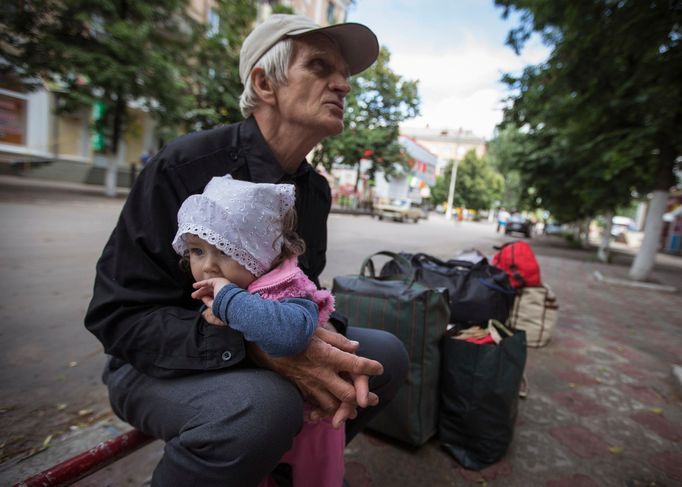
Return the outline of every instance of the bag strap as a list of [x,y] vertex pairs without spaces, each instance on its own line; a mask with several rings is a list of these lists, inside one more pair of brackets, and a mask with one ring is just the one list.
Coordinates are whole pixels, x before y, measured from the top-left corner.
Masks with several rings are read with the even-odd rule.
[[[407,278],[411,281],[414,281],[415,277],[415,270],[410,261],[408,261],[405,257],[393,252],[384,250],[372,254],[366,258],[364,260],[361,266],[359,274],[364,277],[369,277],[377,280],[375,268],[372,258],[379,255],[387,256],[399,262],[404,268],[409,270],[409,275],[405,276],[400,274],[393,276],[391,276],[394,280],[402,278]],[[366,271],[369,271],[369,276],[366,275]]]
[[488,280],[484,278],[479,278],[479,281],[485,286],[489,288],[504,294],[511,295],[516,295],[516,291],[513,289],[509,290],[502,287],[492,282],[488,282]]
[[525,280],[518,270],[515,260],[515,250],[516,246],[513,243],[517,242],[512,242],[511,249],[511,257],[512,261],[510,266],[510,270],[511,270],[514,278],[520,283],[520,287],[525,287],[526,285]]
[[446,265],[444,262],[437,258],[428,254],[422,253],[415,253],[411,258],[411,263],[417,264],[424,261],[429,261],[434,263],[438,265],[444,266]]

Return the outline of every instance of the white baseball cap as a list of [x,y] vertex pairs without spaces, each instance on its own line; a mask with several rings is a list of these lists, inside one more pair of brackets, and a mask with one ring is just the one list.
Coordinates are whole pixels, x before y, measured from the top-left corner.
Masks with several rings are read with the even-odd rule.
[[244,84],[253,67],[264,54],[274,45],[285,37],[296,37],[316,32],[322,33],[335,41],[339,47],[342,56],[348,64],[352,75],[361,72],[370,66],[376,59],[379,53],[379,45],[376,35],[366,26],[356,23],[345,23],[322,27],[305,16],[282,14],[274,14],[254,29],[246,38],[241,48],[239,70],[241,82]]

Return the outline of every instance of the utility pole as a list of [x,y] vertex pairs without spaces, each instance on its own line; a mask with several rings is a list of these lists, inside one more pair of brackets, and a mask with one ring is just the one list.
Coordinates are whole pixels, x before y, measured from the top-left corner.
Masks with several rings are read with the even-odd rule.
[[455,159],[453,162],[453,166],[451,176],[448,197],[448,207],[446,213],[446,220],[452,220],[454,194],[456,182],[459,160]]
[[462,128],[458,129],[456,142],[455,149],[455,158],[453,161],[453,165],[450,182],[448,197],[448,205],[446,213],[446,220],[451,220],[453,211],[453,204],[457,173],[460,157],[460,143]]

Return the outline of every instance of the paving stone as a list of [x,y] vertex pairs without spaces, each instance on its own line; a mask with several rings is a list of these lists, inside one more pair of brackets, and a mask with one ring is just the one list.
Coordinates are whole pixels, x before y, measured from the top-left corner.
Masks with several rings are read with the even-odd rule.
[[574,474],[569,476],[559,478],[559,479],[547,481],[545,485],[547,487],[598,487],[601,485],[593,479],[587,475],[581,474]]
[[604,385],[580,389],[582,393],[596,403],[607,409],[610,415],[616,413],[629,414],[645,408],[646,406],[635,398],[628,394],[623,385],[615,386]]
[[556,374],[560,379],[567,383],[570,383],[578,385],[597,385],[601,382],[597,380],[594,377],[575,370],[564,370],[562,371],[557,371]]
[[578,425],[569,425],[549,429],[550,434],[560,442],[569,448],[573,453],[582,458],[590,458],[596,456],[604,456],[609,454],[608,449],[609,445],[599,437],[585,427]]
[[514,465],[515,471],[533,475],[539,475],[545,473],[550,473],[575,467],[576,465],[573,459],[556,439],[549,435],[546,430],[525,428],[517,431],[515,438],[508,453],[508,460]]
[[559,358],[571,365],[584,364],[589,364],[594,363],[594,360],[582,354],[573,351],[563,350],[559,350],[554,353],[555,357]]
[[654,406],[668,403],[665,398],[653,388],[641,385],[629,384],[622,387],[624,391],[643,404]]
[[619,385],[625,383],[635,383],[636,380],[615,367],[611,366],[606,366],[602,364],[592,364],[588,365],[578,365],[575,370],[594,378],[599,384],[608,385]]
[[682,452],[666,452],[655,454],[649,459],[652,464],[664,471],[665,475],[671,480],[682,483]]
[[552,399],[570,411],[578,415],[583,416],[603,414],[607,412],[607,409],[583,394],[575,391],[569,391],[553,394]]
[[[558,407],[550,398],[539,392],[533,392],[532,390],[527,398],[519,404],[519,411],[520,415],[526,422],[541,425],[555,425],[574,421],[578,418],[572,413],[562,407]],[[517,422],[517,429],[519,425]]]
[[660,436],[671,441],[677,442],[682,440],[682,425],[675,422],[670,421],[661,414],[648,411],[642,411],[631,416],[632,419],[645,426],[656,433]]

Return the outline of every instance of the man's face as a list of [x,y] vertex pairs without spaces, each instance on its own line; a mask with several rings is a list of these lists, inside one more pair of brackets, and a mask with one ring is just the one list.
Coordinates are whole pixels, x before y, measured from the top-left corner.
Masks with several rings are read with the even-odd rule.
[[299,127],[322,138],[342,132],[343,128],[344,100],[350,89],[348,79],[350,75],[348,66],[334,43],[324,35],[317,33],[294,39],[294,54],[288,73],[288,85],[277,88],[276,92],[279,111],[283,122]]

